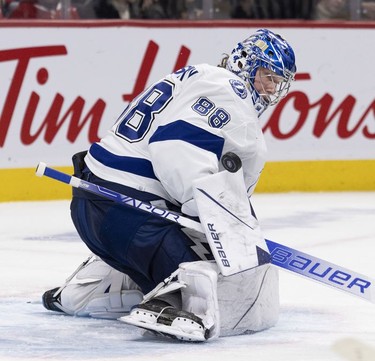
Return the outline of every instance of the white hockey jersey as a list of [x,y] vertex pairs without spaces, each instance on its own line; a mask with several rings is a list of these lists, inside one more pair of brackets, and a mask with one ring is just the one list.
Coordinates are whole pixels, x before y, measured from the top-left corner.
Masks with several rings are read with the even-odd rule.
[[220,159],[222,155],[229,151],[236,153],[242,161],[245,181],[249,197],[253,192],[264,165],[266,149],[263,134],[248,89],[241,79],[226,69],[205,64],[194,66],[188,66],[168,76],[153,84],[130,103],[105,137],[91,146],[85,160],[90,170],[100,178],[156,195],[177,205],[191,204],[193,196],[191,184],[193,180],[222,170]]

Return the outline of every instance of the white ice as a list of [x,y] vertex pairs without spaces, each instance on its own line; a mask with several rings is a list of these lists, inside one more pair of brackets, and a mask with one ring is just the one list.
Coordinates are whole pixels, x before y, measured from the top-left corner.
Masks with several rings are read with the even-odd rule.
[[[45,290],[61,285],[64,281],[89,254],[84,243],[80,241],[70,220],[68,201],[0,203],[0,360],[132,360],[136,361],[153,360],[237,361],[250,360],[258,361],[293,360],[336,361],[345,360],[332,349],[332,345],[340,339],[352,337],[375,347],[375,304],[293,274],[280,270],[281,315],[276,326],[268,330],[251,335],[222,338],[212,342],[197,344],[182,343],[151,337],[145,337],[135,328],[116,321],[75,318],[46,311],[41,304],[41,296]],[[270,239],[334,263],[375,279],[375,192],[342,193],[322,193],[254,194],[253,202],[265,236]]]

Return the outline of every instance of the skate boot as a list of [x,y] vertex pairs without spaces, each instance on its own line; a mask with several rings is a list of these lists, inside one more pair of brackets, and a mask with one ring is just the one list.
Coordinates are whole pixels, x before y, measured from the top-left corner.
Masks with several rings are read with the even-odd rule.
[[147,302],[138,305],[134,307],[128,316],[121,317],[120,320],[128,324],[134,325],[161,335],[184,341],[206,341],[208,335],[208,331],[205,327],[201,318],[189,312],[180,310],[174,307],[166,301],[155,298]]

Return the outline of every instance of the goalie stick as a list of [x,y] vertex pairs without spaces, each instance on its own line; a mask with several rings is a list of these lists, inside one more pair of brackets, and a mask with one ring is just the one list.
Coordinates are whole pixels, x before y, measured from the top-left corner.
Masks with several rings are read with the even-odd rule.
[[[292,272],[359,297],[375,304],[375,293],[374,280],[366,276],[297,250],[270,240],[265,240],[271,256],[271,263],[278,267]],[[94,184],[51,168],[47,167],[45,163],[40,162],[36,170],[36,175],[41,177],[45,176],[81,189],[101,196],[123,205],[133,207],[178,224],[183,227],[189,228],[199,232],[204,233],[201,223],[193,220],[178,213],[157,207],[150,204]]]

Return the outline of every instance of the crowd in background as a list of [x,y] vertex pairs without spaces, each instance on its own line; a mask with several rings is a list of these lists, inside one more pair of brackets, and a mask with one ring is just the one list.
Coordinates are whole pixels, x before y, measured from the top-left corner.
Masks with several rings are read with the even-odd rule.
[[1,6],[0,16],[4,19],[182,19],[195,20],[218,19],[275,19],[336,20],[375,20],[375,0],[0,0]]

